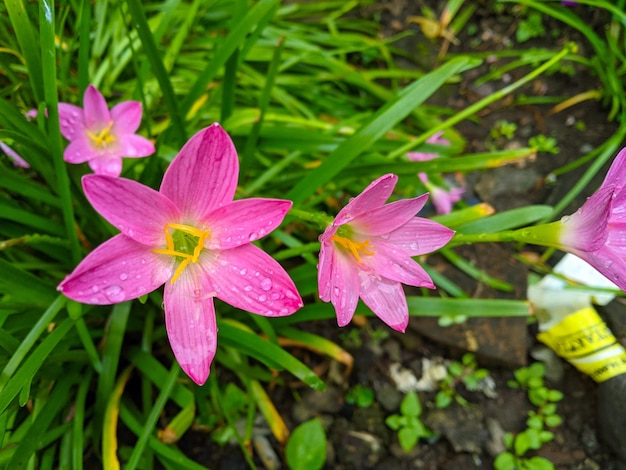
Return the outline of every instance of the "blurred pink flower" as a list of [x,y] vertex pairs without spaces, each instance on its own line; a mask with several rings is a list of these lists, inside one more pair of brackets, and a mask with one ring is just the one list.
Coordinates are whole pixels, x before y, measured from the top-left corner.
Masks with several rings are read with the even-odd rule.
[[97,211],[121,232],[92,251],[57,288],[69,298],[88,304],[111,304],[137,298],[154,290],[165,283],[164,298],[165,321],[171,347],[183,370],[198,384],[204,383],[208,376],[217,345],[217,332],[214,302],[215,297],[240,309],[266,316],[281,316],[291,314],[303,305],[295,285],[283,268],[271,257],[252,243],[275,229],[281,222],[291,206],[291,201],[255,198],[233,201],[237,184],[239,165],[235,148],[229,137],[217,123],[191,137],[165,172],[159,192],[129,179],[98,175],[87,175],[82,178],[85,195]]
[[0,141],[0,150],[8,157],[12,160],[14,166],[19,167],[26,168],[30,168],[30,165],[16,152],[10,147],[6,144]]
[[372,182],[361,194],[354,198],[342,209],[320,237],[321,247],[319,262],[318,283],[321,300],[332,303],[336,311],[339,326],[345,326],[351,321],[360,297],[380,319],[396,330],[404,331],[408,323],[408,309],[405,296],[401,283],[418,287],[434,288],[431,278],[412,257],[431,252],[444,246],[453,236],[453,231],[433,221],[415,216],[426,203],[428,193],[416,198],[398,201],[385,205],[397,182],[397,175],[387,174]]
[[[428,161],[439,157],[439,154],[435,153],[421,152],[409,152],[406,154],[410,161]],[[446,146],[450,146],[450,143],[447,139],[441,138],[443,131],[441,131],[436,133],[427,139],[426,143]]]
[[119,176],[122,170],[122,157],[144,157],[155,153],[155,148],[151,141],[135,133],[139,127],[141,121],[142,109],[141,103],[134,101],[124,101],[114,106],[110,111],[102,95],[92,84],[84,92],[83,103],[84,109],[68,103],[59,103],[59,113],[61,132],[70,143],[65,149],[64,158],[66,162],[75,164],[87,162],[94,173],[102,175]]
[[437,214],[447,214],[451,212],[453,206],[456,202],[460,201],[465,191],[465,188],[453,187],[447,189],[440,187],[430,182],[426,173],[420,172],[418,176],[431,195],[431,200],[436,210]]
[[610,168],[601,186],[583,205],[579,210],[570,216],[563,217],[560,221],[548,225],[548,227],[557,226],[558,240],[554,245],[579,257],[593,266],[606,277],[612,281],[621,289],[626,291],[626,148],[620,151]]

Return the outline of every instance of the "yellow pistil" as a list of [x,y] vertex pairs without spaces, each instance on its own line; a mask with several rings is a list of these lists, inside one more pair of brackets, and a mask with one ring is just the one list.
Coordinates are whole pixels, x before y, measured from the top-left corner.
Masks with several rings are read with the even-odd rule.
[[87,134],[88,134],[91,140],[94,145],[101,149],[104,147],[106,147],[117,140],[115,136],[111,134],[111,130],[114,123],[110,121],[105,128],[98,133],[94,133],[87,130]]
[[368,239],[362,242],[354,241],[348,238],[335,234],[330,239],[344,248],[352,254],[356,259],[358,263],[362,263],[361,255],[369,256],[376,253],[370,249],[370,243]]
[[[196,263],[203,248],[206,239],[210,238],[210,230],[202,230],[188,225],[171,223],[165,226],[166,249],[156,249],[152,252],[183,258],[171,279],[172,284],[179,278],[183,271],[190,262]],[[197,238],[197,243],[193,249],[193,253],[190,254],[183,251],[177,251],[183,248],[189,248],[187,244],[183,242],[181,247],[176,247],[172,235],[172,231],[182,232]]]

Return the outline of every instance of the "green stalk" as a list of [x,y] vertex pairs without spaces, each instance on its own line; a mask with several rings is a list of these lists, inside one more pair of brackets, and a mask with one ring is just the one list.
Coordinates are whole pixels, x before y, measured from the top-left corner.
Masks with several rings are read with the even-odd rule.
[[326,214],[321,212],[317,212],[315,213],[293,208],[289,211],[288,215],[294,216],[302,220],[314,223],[323,230],[328,226],[332,224],[334,219]]
[[533,226],[515,230],[509,230],[493,233],[468,234],[456,233],[450,242],[446,247],[456,246],[464,244],[495,242],[518,242],[563,249],[563,245],[559,239],[562,223],[558,221],[552,223]]
[[550,59],[519,80],[488,96],[466,108],[438,125],[432,128],[414,140],[404,145],[394,152],[390,153],[389,158],[393,159],[405,154],[424,142],[430,137],[440,131],[447,129],[464,120],[474,115],[478,112],[496,101],[501,99],[540,75],[551,67],[559,62],[568,54],[577,52],[577,47],[575,43],[567,43],[560,52],[556,54]]
[[40,5],[40,44],[42,55],[41,59],[43,74],[44,95],[48,113],[48,138],[52,153],[55,172],[57,179],[56,190],[60,197],[64,223],[70,246],[73,264],[77,264],[81,258],[80,246],[75,226],[75,221],[71,193],[71,187],[66,165],[63,158],[58,109],[56,56],[55,35],[54,3],[49,0],[41,0]]

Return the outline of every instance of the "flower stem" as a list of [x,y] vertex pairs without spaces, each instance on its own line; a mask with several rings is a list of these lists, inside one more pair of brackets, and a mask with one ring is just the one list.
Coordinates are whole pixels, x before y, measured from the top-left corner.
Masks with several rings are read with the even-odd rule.
[[510,230],[493,233],[470,234],[456,233],[450,242],[447,246],[456,246],[466,244],[492,242],[518,242],[562,249],[563,245],[558,238],[561,231],[562,223],[558,221],[547,224],[543,224],[524,228],[516,230]]
[[568,42],[560,52],[519,80],[499,90],[462,110],[440,124],[430,129],[426,132],[389,155],[390,158],[395,158],[406,153],[425,141],[430,137],[438,132],[451,127],[461,121],[475,114],[479,111],[509,94],[535,78],[560,61],[568,54],[577,52],[577,47],[575,43]]
[[299,219],[316,224],[319,228],[323,230],[327,227],[332,224],[334,219],[326,214],[322,212],[310,212],[298,209],[293,208],[289,211],[289,215],[295,216]]

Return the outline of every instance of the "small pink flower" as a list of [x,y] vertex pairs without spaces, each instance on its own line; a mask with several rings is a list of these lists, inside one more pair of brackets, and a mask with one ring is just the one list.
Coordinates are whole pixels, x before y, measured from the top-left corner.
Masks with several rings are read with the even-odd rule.
[[432,198],[432,202],[435,207],[437,214],[447,214],[451,212],[453,206],[456,202],[460,201],[465,191],[465,188],[456,187],[452,187],[449,189],[445,189],[430,182],[426,173],[421,172],[417,175],[431,194]]
[[291,206],[291,201],[255,198],[233,201],[237,183],[239,165],[235,148],[229,137],[217,123],[191,137],[165,172],[159,192],[129,179],[98,175],[85,175],[82,180],[85,195],[97,211],[121,232],[92,251],[57,288],[69,298],[88,304],[111,304],[137,298],[154,290],[165,283],[164,298],[165,321],[171,347],[183,370],[198,384],[204,383],[208,376],[217,345],[217,332],[214,302],[215,297],[240,309],[266,316],[281,316],[291,314],[303,305],[294,283],[282,267],[266,253],[251,243],[272,231],[280,224]]
[[626,148],[620,151],[610,168],[601,186],[583,205],[578,211],[570,216],[563,217],[560,221],[555,223],[557,228],[558,240],[555,244],[558,248],[576,255],[590,264],[606,277],[615,283],[622,290],[626,291]]
[[8,157],[12,160],[14,166],[19,167],[26,168],[30,168],[30,165],[16,152],[10,147],[6,144],[0,141],[0,150]]
[[101,175],[119,176],[122,170],[122,157],[128,157],[132,158],[149,156],[155,152],[154,145],[147,139],[135,133],[139,127],[141,121],[142,109],[141,103],[134,101],[124,101],[114,106],[110,111],[102,94],[91,84],[85,91],[83,99],[83,108],[67,103],[59,103],[59,112],[61,132],[66,139],[70,141],[64,152],[64,161],[76,164],[87,162],[94,172]]
[[[408,152],[407,157],[412,161],[428,161],[439,157],[439,154],[435,153],[421,152]],[[445,146],[450,146],[450,143],[447,139],[441,138],[443,131],[441,131],[436,133],[427,139],[426,142],[427,143]]]
[[401,283],[418,287],[434,288],[431,278],[412,257],[431,252],[444,246],[453,236],[453,231],[433,221],[415,216],[422,208],[428,199],[428,193],[416,198],[398,201],[385,205],[397,182],[397,175],[387,174],[372,182],[361,194],[354,198],[339,212],[334,221],[319,238],[321,243],[318,278],[320,297],[323,301],[332,303],[335,308],[339,326],[346,326],[354,316],[359,296],[377,316],[395,330],[405,331],[408,323],[408,309],[405,296]]

